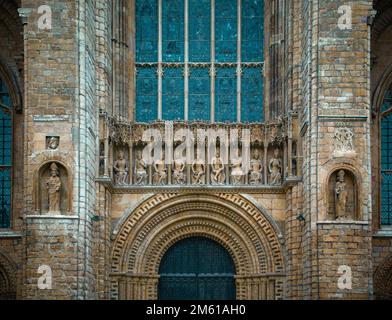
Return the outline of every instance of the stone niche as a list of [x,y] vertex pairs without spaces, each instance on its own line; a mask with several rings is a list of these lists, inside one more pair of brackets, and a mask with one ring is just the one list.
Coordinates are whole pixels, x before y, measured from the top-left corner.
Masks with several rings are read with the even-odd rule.
[[71,210],[71,205],[72,183],[67,169],[60,162],[53,161],[45,164],[39,169],[36,185],[36,209],[40,214],[61,215],[67,215]]
[[328,204],[326,220],[334,220],[338,221],[351,220],[358,220],[358,184],[355,176],[350,170],[344,169],[338,169],[331,174],[328,181]]

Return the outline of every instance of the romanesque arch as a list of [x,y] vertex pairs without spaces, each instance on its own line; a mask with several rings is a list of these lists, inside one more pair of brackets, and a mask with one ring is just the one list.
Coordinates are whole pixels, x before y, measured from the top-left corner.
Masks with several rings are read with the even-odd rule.
[[278,227],[267,214],[247,199],[239,195],[218,194],[214,195],[186,194],[167,194],[154,196],[145,201],[135,209],[127,213],[114,232],[114,241],[112,251],[112,279],[111,296],[115,299],[157,299],[158,271],[161,259],[169,248],[176,242],[188,237],[200,236],[209,238],[219,243],[226,248],[233,258],[236,268],[237,298],[242,299],[274,299],[283,298],[283,279],[285,270],[282,250],[283,240]]

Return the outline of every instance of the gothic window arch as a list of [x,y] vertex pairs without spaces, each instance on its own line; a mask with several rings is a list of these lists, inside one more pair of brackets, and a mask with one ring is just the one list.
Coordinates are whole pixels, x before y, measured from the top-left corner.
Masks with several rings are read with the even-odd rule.
[[392,84],[385,94],[380,110],[380,145],[381,154],[380,158],[381,198],[381,225],[392,225]]
[[12,125],[13,121],[13,110],[8,87],[4,80],[0,74],[0,229],[10,228],[11,224],[12,189],[12,149],[13,139],[12,135],[13,127]]
[[264,118],[263,104],[264,100],[264,0],[135,0],[136,42],[136,103],[135,118],[137,122],[149,122],[157,120],[201,121],[222,122],[262,122]]

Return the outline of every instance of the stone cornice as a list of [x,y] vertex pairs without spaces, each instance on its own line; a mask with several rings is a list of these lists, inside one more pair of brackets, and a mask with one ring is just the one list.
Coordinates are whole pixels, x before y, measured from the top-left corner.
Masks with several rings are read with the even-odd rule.
[[242,193],[249,194],[281,194],[285,193],[286,183],[283,187],[269,186],[263,186],[265,185],[257,186],[215,186],[211,185],[195,186],[190,185],[182,186],[171,185],[169,186],[115,186],[110,178],[99,178],[95,181],[104,185],[105,185],[112,194],[162,194],[167,193],[174,194],[172,193],[181,194],[204,193],[219,193],[238,194]]

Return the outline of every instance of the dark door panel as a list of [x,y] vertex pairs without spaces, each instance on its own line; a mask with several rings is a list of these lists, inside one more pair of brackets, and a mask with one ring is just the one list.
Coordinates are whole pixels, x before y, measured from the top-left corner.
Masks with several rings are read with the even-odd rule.
[[166,253],[161,262],[160,273],[159,292],[158,296],[160,300],[235,300],[236,296],[235,279],[234,281],[235,268],[234,263],[230,255],[225,248],[216,242],[206,238],[198,237],[193,237],[181,241],[177,243]]

